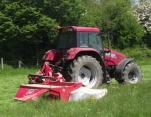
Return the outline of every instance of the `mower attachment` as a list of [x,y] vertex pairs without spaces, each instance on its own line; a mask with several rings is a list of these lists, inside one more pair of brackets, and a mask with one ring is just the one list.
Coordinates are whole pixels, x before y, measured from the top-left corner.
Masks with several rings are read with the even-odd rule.
[[19,89],[16,94],[15,100],[26,101],[28,102],[34,100],[38,99],[39,97],[46,93],[48,93],[51,99],[59,99],[63,101],[68,101],[70,96],[71,92],[81,87],[83,85],[80,83],[73,83],[63,82],[65,83],[61,83],[58,85],[57,83],[52,85],[35,84],[33,84],[21,85]]
[[53,68],[53,66],[49,65],[46,61],[37,74],[33,75],[28,75],[29,83],[29,84],[24,85],[20,85],[20,87],[16,94],[15,99],[16,100],[28,102],[38,99],[38,98],[47,93],[50,98],[53,99],[59,99],[63,101],[76,101],[84,99],[89,97],[93,97],[97,99],[98,99],[104,96],[107,92],[107,90],[100,89],[90,89],[82,87],[82,83],[78,82],[66,82],[64,78],[61,73],[57,72],[58,73],[54,73]]

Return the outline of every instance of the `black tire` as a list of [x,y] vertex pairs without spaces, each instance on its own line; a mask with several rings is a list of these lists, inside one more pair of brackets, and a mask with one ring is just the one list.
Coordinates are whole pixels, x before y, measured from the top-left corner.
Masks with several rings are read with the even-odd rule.
[[124,83],[129,84],[135,84],[141,81],[142,79],[142,74],[141,70],[139,66],[133,62],[131,62],[126,65],[122,74],[123,74],[121,78],[116,79],[119,83],[123,83],[126,84]]
[[70,66],[69,71],[71,72],[67,73],[71,76],[72,80],[70,81],[77,82],[82,82],[85,87],[92,88],[96,88],[101,84],[102,84],[103,75],[102,74],[102,68],[99,63],[96,59],[90,56],[81,56],[79,57],[73,61],[73,62]]

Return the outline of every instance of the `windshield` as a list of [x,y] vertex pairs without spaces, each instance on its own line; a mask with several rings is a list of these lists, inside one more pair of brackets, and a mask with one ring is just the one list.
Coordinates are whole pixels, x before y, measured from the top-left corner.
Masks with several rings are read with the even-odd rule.
[[102,47],[102,40],[100,35],[98,34],[100,33],[94,32],[79,32],[80,43],[80,47],[87,47],[94,48],[98,50],[100,50]]
[[64,49],[74,47],[76,46],[75,35],[75,33],[73,32],[61,32],[59,36],[59,40],[58,47],[60,49]]

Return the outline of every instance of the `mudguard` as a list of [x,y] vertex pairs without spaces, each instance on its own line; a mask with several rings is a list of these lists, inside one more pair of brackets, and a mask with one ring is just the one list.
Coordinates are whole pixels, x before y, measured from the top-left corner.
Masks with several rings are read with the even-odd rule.
[[71,49],[63,50],[51,50],[47,51],[43,57],[43,60],[46,61],[58,61],[62,59],[63,58],[67,60],[72,60],[76,58],[77,56],[82,55],[88,54],[91,55],[96,55],[98,59],[99,57],[101,60],[101,57],[99,53],[96,49],[90,48],[69,48]]
[[99,57],[101,58],[100,54],[99,53],[96,49],[92,48],[69,48],[71,49],[67,50],[67,54],[66,59],[71,60],[75,59],[76,57],[77,56],[81,54],[83,55],[87,54],[94,55],[94,54]]
[[[110,52],[106,53],[105,52],[105,56],[103,58],[105,62],[105,65],[108,66],[118,66],[121,62],[122,61],[125,59],[127,59],[127,57],[123,54],[119,52],[114,50],[110,50]],[[104,50],[106,50],[105,48]]]
[[117,65],[116,70],[115,77],[117,78],[121,78],[122,76],[123,71],[126,65],[131,62],[134,61],[134,58],[126,58],[124,59]]

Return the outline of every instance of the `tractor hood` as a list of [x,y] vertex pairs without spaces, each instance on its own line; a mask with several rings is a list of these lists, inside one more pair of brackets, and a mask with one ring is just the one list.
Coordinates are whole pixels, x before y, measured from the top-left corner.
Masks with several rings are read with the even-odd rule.
[[123,54],[114,50],[109,51],[111,52],[106,53],[104,57],[105,65],[110,65],[108,66],[113,65],[117,65],[123,60],[126,58],[128,58]]

